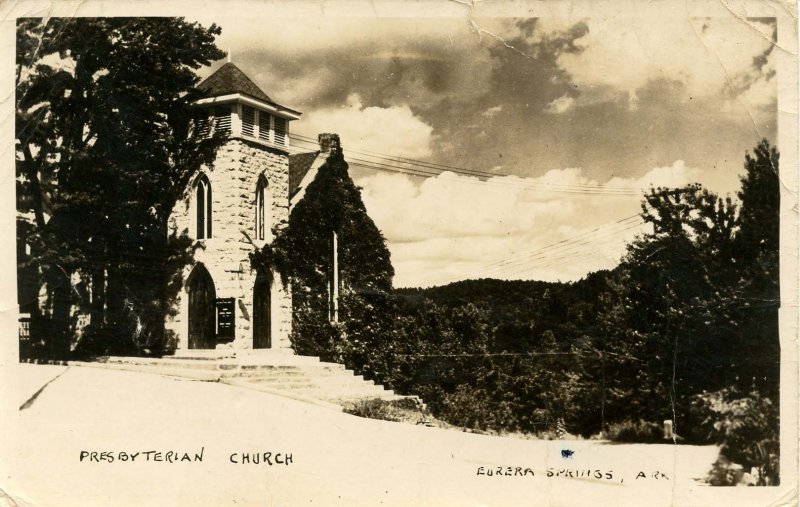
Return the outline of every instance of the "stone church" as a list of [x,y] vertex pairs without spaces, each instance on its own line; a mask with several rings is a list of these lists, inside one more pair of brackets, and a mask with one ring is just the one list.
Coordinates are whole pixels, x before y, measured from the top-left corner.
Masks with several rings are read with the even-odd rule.
[[207,135],[220,131],[227,133],[228,137],[218,151],[213,165],[201,168],[174,209],[170,223],[170,233],[188,230],[196,244],[194,264],[185,268],[183,289],[178,297],[176,315],[165,324],[177,339],[177,353],[192,349],[274,349],[291,353],[290,335],[292,322],[291,287],[282,284],[278,273],[259,273],[251,268],[249,253],[273,240],[273,231],[287,226],[291,207],[303,197],[305,188],[331,152],[340,149],[338,135],[320,134],[320,151],[290,155],[289,123],[300,118],[301,113],[274,101],[236,66],[229,61],[197,86],[205,92],[205,97],[197,102],[193,128],[196,135]]
[[[300,119],[301,113],[274,101],[233,63],[228,62],[199,84],[204,97],[195,103],[191,129],[192,135],[207,136],[220,132],[226,135],[213,163],[199,170],[172,211],[167,234],[187,232],[193,241],[194,262],[182,272],[184,283],[165,326],[178,355],[192,349],[272,349],[291,353],[292,299],[290,285],[284,286],[278,273],[257,272],[251,268],[250,253],[272,241],[274,232],[288,226],[290,209],[305,196],[305,190],[332,153],[341,153],[338,135],[319,134],[320,149],[312,152],[290,147],[290,122]],[[67,283],[53,288],[40,282],[34,267],[18,272],[20,312],[20,343],[30,344],[32,315],[55,319],[58,314],[69,323],[73,349],[91,322],[91,277],[74,272]],[[17,211],[18,259],[26,260],[29,254],[26,236],[33,214]],[[334,283],[330,296],[332,308],[336,306],[338,284]],[[337,279],[338,264],[334,264],[332,279]],[[337,262],[334,248],[331,259]]]
[[[250,254],[273,241],[275,232],[287,229],[291,210],[300,202],[313,202],[322,196],[310,194],[318,176],[342,160],[342,149],[337,134],[319,134],[319,149],[311,152],[290,146],[290,122],[300,119],[302,113],[275,102],[237,67],[229,61],[197,86],[205,93],[194,105],[189,135],[208,136],[220,132],[226,134],[212,163],[197,170],[172,210],[165,233],[181,236],[186,231],[192,240],[193,262],[182,270],[182,286],[165,321],[168,354],[174,350],[175,357],[165,358],[111,356],[102,363],[111,368],[153,372],[203,380],[222,381],[316,403],[341,404],[360,399],[397,399],[404,398],[338,364],[321,361],[319,357],[296,355],[290,341],[293,320],[292,289],[277,272],[260,272],[252,268]],[[75,271],[68,280],[52,287],[39,283],[35,272],[22,270],[19,275],[20,327],[20,355],[23,360],[31,359],[32,344],[43,345],[39,329],[48,329],[34,322],[55,321],[67,322],[69,343],[51,341],[76,351],[90,329],[92,317],[91,277]],[[322,250],[314,254],[325,256],[329,321],[337,322],[339,295],[342,284],[340,277],[339,243],[333,230],[328,257]],[[30,254],[24,232],[31,216],[18,211],[18,259],[26,260]]]

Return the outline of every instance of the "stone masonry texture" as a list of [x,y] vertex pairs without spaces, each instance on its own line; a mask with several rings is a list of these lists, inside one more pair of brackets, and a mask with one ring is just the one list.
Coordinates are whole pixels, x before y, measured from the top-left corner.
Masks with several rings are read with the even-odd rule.
[[[214,165],[202,168],[212,187],[212,238],[195,240],[200,246],[195,253],[195,264],[184,269],[184,284],[195,265],[203,263],[213,278],[217,298],[235,298],[236,324],[234,341],[220,344],[216,348],[248,349],[253,347],[253,291],[257,274],[250,266],[249,253],[272,240],[271,229],[287,227],[289,209],[288,186],[288,155],[279,149],[238,138],[230,138],[219,148]],[[282,286],[278,273],[272,273],[271,324],[272,348],[290,351],[291,313],[291,290]],[[196,237],[196,189],[193,180],[184,197],[174,208],[170,227],[179,233],[186,230],[191,237]],[[177,315],[167,322],[167,327],[177,335],[179,349],[188,349],[188,295],[185,285],[177,300]],[[256,240],[256,216],[255,199],[257,182],[262,174],[268,182],[265,192],[265,240]]]

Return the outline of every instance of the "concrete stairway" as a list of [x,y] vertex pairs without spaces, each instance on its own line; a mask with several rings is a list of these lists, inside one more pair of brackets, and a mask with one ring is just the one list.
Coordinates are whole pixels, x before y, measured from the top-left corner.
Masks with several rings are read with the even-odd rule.
[[374,399],[391,400],[405,398],[347,369],[341,364],[322,362],[317,357],[301,356],[269,351],[188,351],[178,356],[159,358],[125,357],[113,356],[97,362],[68,362],[74,365],[154,373],[197,380],[222,382],[336,408],[364,399]]

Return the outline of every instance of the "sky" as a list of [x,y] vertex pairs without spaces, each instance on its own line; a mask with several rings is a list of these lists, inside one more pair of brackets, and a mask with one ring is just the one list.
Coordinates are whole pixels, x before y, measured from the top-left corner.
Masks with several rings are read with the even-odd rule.
[[[652,186],[679,186],[697,181],[719,195],[736,195],[745,154],[762,138],[777,142],[777,92],[774,56],[776,25],[772,18],[404,18],[215,18],[198,20],[222,26],[218,46],[275,101],[304,113],[291,127],[292,134],[314,138],[321,132],[337,132],[369,213],[387,240],[396,274],[395,287],[430,286],[473,277],[575,281],[592,271],[614,267],[625,253],[625,244],[644,230],[637,216],[643,191]],[[381,157],[401,157],[433,165],[413,166],[438,175],[425,178],[397,172],[398,163]],[[299,151],[315,149],[300,140],[293,142]],[[225,62],[220,61],[200,73],[205,76]],[[464,175],[463,170],[482,173],[483,177]]]

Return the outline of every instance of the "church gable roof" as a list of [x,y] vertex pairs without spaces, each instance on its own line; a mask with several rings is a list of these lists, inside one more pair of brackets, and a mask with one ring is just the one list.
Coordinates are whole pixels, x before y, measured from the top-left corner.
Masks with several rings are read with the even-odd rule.
[[319,155],[319,152],[309,152],[294,154],[289,156],[289,193],[290,199],[296,194],[304,178],[309,171]]
[[234,64],[231,62],[227,62],[207,78],[197,85],[197,88],[205,92],[210,96],[220,96],[240,93],[268,103],[273,102],[266,93],[262,90]]

